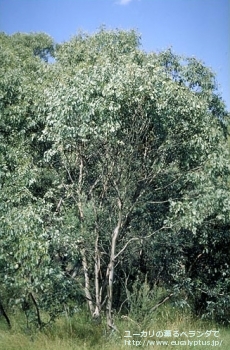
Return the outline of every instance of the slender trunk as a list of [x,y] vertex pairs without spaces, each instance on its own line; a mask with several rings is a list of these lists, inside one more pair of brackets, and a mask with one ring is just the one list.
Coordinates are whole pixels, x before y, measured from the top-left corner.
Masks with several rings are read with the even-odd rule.
[[29,294],[35,307],[36,311],[38,324],[40,328],[42,327],[42,323],[40,315],[40,311],[37,303],[35,298],[34,297],[32,293]]
[[[92,297],[90,291],[90,281],[88,271],[88,264],[86,256],[86,252],[84,246],[83,246],[80,251],[81,252],[82,260],[82,264],[84,273],[85,285],[84,289],[85,291],[85,295],[92,317],[94,313],[94,307]],[[81,156],[80,158],[79,170],[78,187],[77,191],[78,199],[77,205],[78,207],[79,213],[79,217],[82,227],[84,220],[84,214],[82,206],[81,197],[82,193],[83,175],[83,160]]]
[[120,199],[118,197],[118,211],[119,209],[118,216],[118,220],[117,225],[114,230],[113,232],[111,245],[110,260],[107,270],[108,287],[107,290],[107,303],[106,308],[107,322],[107,326],[112,329],[116,330],[116,326],[114,324],[112,314],[112,310],[113,292],[114,272],[115,256],[116,248],[116,244],[121,226],[121,217],[122,219],[121,210],[122,207]]
[[86,257],[86,253],[84,248],[81,249],[82,263],[84,273],[85,285],[85,296],[87,300],[87,302],[89,306],[90,311],[92,316],[94,315],[94,307],[91,294],[90,291],[90,281],[88,273],[88,265]]
[[10,320],[7,315],[4,308],[2,303],[1,302],[0,300],[0,312],[3,316],[5,319],[7,323],[9,328],[11,328],[11,325]]
[[98,239],[99,237],[98,232],[96,237],[95,244],[95,293],[96,293],[95,297],[96,301],[96,305],[94,313],[94,318],[98,318],[100,317],[101,303],[101,293],[99,276],[100,272],[100,255],[98,247]]

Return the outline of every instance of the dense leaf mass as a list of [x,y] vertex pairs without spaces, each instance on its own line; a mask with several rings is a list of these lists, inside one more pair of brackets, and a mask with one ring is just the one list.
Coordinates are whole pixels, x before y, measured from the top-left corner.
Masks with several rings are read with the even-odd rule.
[[230,242],[229,227],[230,223],[228,119],[229,115],[218,92],[214,74],[198,60],[175,55],[170,49],[160,53],[146,53],[140,49],[140,38],[135,31],[108,31],[103,28],[94,35],[80,33],[67,42],[56,44],[44,33],[26,34],[18,33],[11,36],[0,33],[0,180],[1,184],[0,201],[1,218],[0,223],[0,306],[2,310],[20,306],[25,313],[28,321],[40,327],[44,325],[42,311],[49,315],[48,322],[64,311],[74,312],[85,301],[93,317],[98,319],[106,313],[108,327],[116,328],[113,321],[113,310],[126,314],[132,311],[133,293],[138,284],[146,283],[150,291],[160,286],[170,298],[170,302],[183,305],[187,302],[197,314],[226,323],[230,321]]

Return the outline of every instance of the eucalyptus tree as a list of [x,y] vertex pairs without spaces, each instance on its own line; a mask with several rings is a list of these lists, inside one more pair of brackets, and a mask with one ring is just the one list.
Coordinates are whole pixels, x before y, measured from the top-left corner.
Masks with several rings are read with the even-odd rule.
[[[47,310],[52,318],[84,295],[93,317],[98,319],[106,311],[108,327],[115,328],[112,310],[128,309],[130,293],[137,280],[148,281],[150,287],[161,284],[180,301],[180,292],[196,304],[205,296],[206,314],[213,314],[220,303],[228,305],[229,277],[228,251],[226,245],[229,240],[229,181],[228,150],[226,141],[228,114],[216,88],[215,75],[197,59],[178,56],[168,50],[158,54],[140,51],[140,38],[135,31],[107,31],[103,29],[93,35],[81,33],[67,42],[57,45],[45,34],[16,34],[10,37],[2,33],[1,38],[1,141],[1,253],[0,258],[2,291],[1,306],[12,301],[20,303],[28,316],[32,308],[38,326],[43,325],[40,310]],[[218,281],[211,296],[209,291],[216,277]],[[218,315],[220,319],[227,319],[229,315]],[[55,57],[49,64],[49,56]]]
[[[80,34],[57,48],[55,69],[59,76],[52,87],[45,89],[47,122],[41,139],[52,143],[52,147],[45,153],[46,161],[53,165],[58,164],[60,174],[56,202],[62,223],[59,227],[60,239],[64,244],[65,254],[82,262],[84,293],[92,315],[98,318],[105,306],[108,326],[114,328],[112,313],[114,291],[121,281],[126,289],[129,273],[123,274],[124,265],[129,265],[144,257],[144,261],[155,260],[157,243],[163,240],[167,244],[167,238],[177,246],[177,257],[173,262],[168,253],[157,262],[161,266],[163,258],[172,263],[170,279],[176,286],[179,278],[185,279],[183,264],[185,257],[185,237],[181,247],[180,240],[184,231],[191,237],[195,237],[197,230],[210,215],[215,213],[216,201],[226,190],[225,178],[228,173],[226,146],[224,135],[227,117],[224,105],[216,90],[215,78],[212,72],[197,60],[174,55],[170,50],[159,54],[147,54],[139,49],[139,36],[133,31],[129,32],[117,31],[108,32],[103,30],[91,36]],[[157,271],[154,278],[161,278],[161,271]],[[131,257],[126,254],[132,252]]]

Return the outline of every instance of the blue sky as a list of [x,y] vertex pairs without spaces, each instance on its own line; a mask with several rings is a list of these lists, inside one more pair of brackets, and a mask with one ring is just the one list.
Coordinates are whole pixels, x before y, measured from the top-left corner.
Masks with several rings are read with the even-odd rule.
[[138,30],[142,37],[142,48],[147,51],[160,51],[171,47],[175,53],[196,57],[201,60],[216,73],[220,91],[220,92],[230,112],[230,0],[0,0],[0,30],[10,34],[17,32],[45,32],[50,35],[58,42],[66,41],[80,30],[86,31],[91,33],[96,31],[103,24],[109,29],[117,28]]

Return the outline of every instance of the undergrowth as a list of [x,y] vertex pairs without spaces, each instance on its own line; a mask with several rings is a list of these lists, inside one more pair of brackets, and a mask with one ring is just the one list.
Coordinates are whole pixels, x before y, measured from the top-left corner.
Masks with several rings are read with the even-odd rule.
[[[212,347],[218,347],[222,350],[229,350],[230,342],[230,329],[226,327],[219,327],[214,324],[206,322],[194,317],[187,308],[183,310],[175,307],[168,303],[161,306],[154,312],[150,313],[146,310],[146,315],[142,314],[142,320],[140,314],[140,310],[126,315],[115,314],[115,321],[117,328],[117,332],[109,332],[106,327],[106,323],[104,319],[99,323],[91,319],[87,310],[83,309],[78,311],[74,316],[70,317],[63,315],[54,323],[41,331],[32,330],[25,327],[25,321],[23,315],[19,313],[11,314],[12,325],[12,329],[8,330],[4,320],[0,315],[0,350],[82,350],[93,349],[97,350],[134,349],[148,347],[156,349],[190,349],[194,347],[198,350],[208,349]],[[165,330],[171,331],[172,337],[161,336]],[[168,341],[170,345],[164,345],[159,341]],[[183,342],[187,340],[187,344],[178,345],[176,342]],[[191,342],[197,341],[199,343],[188,343],[188,339]],[[206,341],[206,345],[202,345],[201,341]],[[212,331],[209,337],[207,331]],[[179,337],[174,336],[179,333]]]

